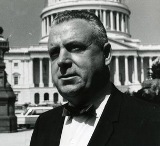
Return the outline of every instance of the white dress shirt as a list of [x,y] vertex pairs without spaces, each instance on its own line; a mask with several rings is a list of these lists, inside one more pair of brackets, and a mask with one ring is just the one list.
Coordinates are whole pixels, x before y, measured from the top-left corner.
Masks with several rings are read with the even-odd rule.
[[89,117],[85,115],[77,116],[72,118],[72,119],[68,116],[65,117],[63,128],[61,136],[60,145],[58,146],[87,146],[92,135],[95,129],[103,111],[105,106],[107,103],[108,99],[110,95],[106,95],[102,102],[99,105],[96,109],[96,116]]

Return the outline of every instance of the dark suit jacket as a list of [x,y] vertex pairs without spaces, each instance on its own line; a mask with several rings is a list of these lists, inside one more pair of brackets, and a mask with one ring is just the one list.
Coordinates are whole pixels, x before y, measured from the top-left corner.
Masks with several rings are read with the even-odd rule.
[[[113,86],[111,95],[105,108],[102,114],[98,124],[89,142],[88,146],[160,146],[160,107],[138,99],[133,97],[129,97],[119,91]],[[63,106],[56,108],[45,113],[40,116],[37,121],[35,127],[31,140],[30,146],[59,146],[62,129],[63,127],[64,117],[62,117]]]

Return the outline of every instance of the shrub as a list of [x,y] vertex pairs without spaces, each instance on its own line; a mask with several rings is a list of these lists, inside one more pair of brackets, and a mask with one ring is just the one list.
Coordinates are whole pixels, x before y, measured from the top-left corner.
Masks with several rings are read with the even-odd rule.
[[145,80],[142,84],[142,89],[141,89],[136,92],[130,93],[132,92],[127,91],[126,94],[137,97],[138,98],[142,99],[146,101],[160,105],[160,57],[157,57],[153,62],[152,66],[151,70],[152,68],[152,79]]
[[135,94],[136,97],[147,101],[152,102],[150,103],[160,104],[160,79],[154,79],[152,80],[146,80],[142,85],[142,89],[141,89],[136,93]]
[[155,79],[160,79],[160,57],[158,57],[153,61],[152,68],[152,78]]

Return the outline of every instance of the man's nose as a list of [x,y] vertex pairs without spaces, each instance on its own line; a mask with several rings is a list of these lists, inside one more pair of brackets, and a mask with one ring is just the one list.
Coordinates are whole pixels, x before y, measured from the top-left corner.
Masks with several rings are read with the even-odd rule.
[[58,64],[59,67],[64,68],[65,67],[66,68],[70,66],[72,62],[71,61],[71,55],[69,51],[64,48],[63,47],[60,51],[57,64]]

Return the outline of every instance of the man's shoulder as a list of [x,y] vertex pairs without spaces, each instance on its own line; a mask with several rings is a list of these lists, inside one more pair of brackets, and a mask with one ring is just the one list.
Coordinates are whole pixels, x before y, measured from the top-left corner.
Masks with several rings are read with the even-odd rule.
[[123,113],[131,116],[128,116],[133,118],[135,117],[138,118],[138,117],[141,118],[149,118],[153,117],[158,119],[159,121],[160,119],[160,106],[143,100],[136,97],[130,96],[124,93],[123,93],[113,86],[113,89],[112,93],[115,99],[114,100],[114,104],[115,102],[117,106],[118,104],[116,103],[121,103],[121,108],[120,108]]
[[123,100],[122,107],[126,110],[128,111],[125,111],[129,113],[133,116],[134,114],[137,118],[139,115],[139,117],[148,119],[151,118],[149,119],[155,118],[153,119],[157,120],[155,119],[160,120],[160,106],[146,101],[138,98],[136,97],[129,96],[124,94],[126,93],[122,93],[123,95]]
[[39,117],[39,119],[44,120],[49,119],[54,120],[54,119],[62,116],[62,113],[64,105],[60,105],[62,106],[59,106],[50,110],[46,112],[41,114]]

